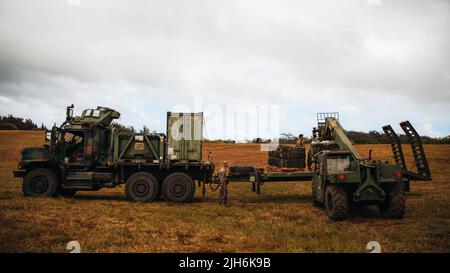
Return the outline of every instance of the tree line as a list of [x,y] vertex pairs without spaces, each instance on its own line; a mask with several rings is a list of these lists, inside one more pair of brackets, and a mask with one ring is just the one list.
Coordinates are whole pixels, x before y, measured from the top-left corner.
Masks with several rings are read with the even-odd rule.
[[[30,119],[26,119],[18,117],[14,117],[13,115],[9,115],[5,116],[0,116],[0,130],[31,130],[38,129],[47,130],[47,127],[42,123],[40,127]],[[347,134],[351,141],[356,144],[389,144],[388,138],[386,137],[384,133],[373,130],[368,132],[352,131],[347,131]],[[421,136],[423,144],[450,144],[450,135],[442,138],[437,138],[425,136]],[[297,136],[290,133],[282,133],[279,139],[279,143],[284,144],[295,144],[297,140]],[[132,126],[125,126],[117,122],[112,124],[119,131],[137,132],[137,130]],[[399,135],[400,142],[404,144],[408,143],[407,135]],[[224,141],[220,140],[204,140],[207,142],[227,142],[231,143],[236,142],[231,140]],[[139,132],[150,133],[150,130],[146,126]],[[305,143],[310,140],[305,135]],[[262,140],[263,143],[267,143],[271,140]],[[255,141],[247,141],[251,143]]]
[[[383,132],[373,131],[366,132],[354,131],[346,131],[347,135],[351,141],[355,144],[390,144],[388,139]],[[450,135],[445,137],[440,138],[436,138],[425,136],[421,136],[422,144],[450,144]],[[298,136],[291,133],[282,133],[278,139],[279,144],[297,144]],[[205,140],[205,142],[218,143],[233,143],[229,140]],[[403,144],[409,144],[408,139],[406,135],[399,135],[400,141]],[[309,143],[312,139],[305,136],[304,139],[305,143]],[[262,139],[261,143],[269,143],[272,141],[269,139]],[[246,140],[245,143],[255,143],[255,141],[250,140]]]
[[[375,131],[369,131],[368,133],[364,132],[356,131],[347,131],[348,137],[356,144],[389,144],[389,141],[385,134],[374,130]],[[450,144],[450,135],[442,138],[437,137],[421,136],[422,144]],[[400,133],[399,137],[402,144],[406,144],[409,143],[406,135]]]
[[[381,132],[374,130],[368,132],[354,131],[346,131],[347,135],[351,141],[355,144],[390,144],[390,143],[384,132]],[[421,136],[422,144],[450,144],[450,135],[441,138],[437,137]],[[290,133],[284,133],[280,135],[279,143],[284,144],[295,144],[297,140],[297,136]],[[406,135],[400,133],[399,137],[402,144],[409,144],[408,139]],[[311,140],[305,136],[305,142],[309,142]]]
[[30,119],[26,119],[18,117],[14,117],[13,115],[9,115],[5,116],[0,116],[0,130],[25,130],[42,129],[46,129],[46,128],[43,124],[39,127]]
[[[11,114],[6,116],[0,116],[0,130],[34,130],[38,129],[45,130],[49,130],[43,123],[39,126],[30,119],[26,119],[19,117],[15,117]],[[112,123],[119,131],[132,132],[136,132],[136,129],[132,126],[125,126],[119,123]],[[150,130],[145,126],[140,132],[150,133]]]

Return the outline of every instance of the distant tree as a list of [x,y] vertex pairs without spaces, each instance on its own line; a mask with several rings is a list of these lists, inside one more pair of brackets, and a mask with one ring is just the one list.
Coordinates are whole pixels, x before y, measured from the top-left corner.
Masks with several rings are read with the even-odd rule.
[[18,130],[17,126],[13,125],[15,124],[7,123],[1,123],[0,126],[0,130]]
[[135,132],[135,131],[134,127],[130,126],[128,126],[128,127],[121,124],[117,122],[113,122],[115,123],[112,123],[112,126],[116,128],[117,131],[124,132]]
[[10,115],[6,116],[0,116],[0,128],[7,128],[2,130],[7,130],[12,128],[20,130],[27,130],[38,129],[38,126],[30,119],[26,119],[24,120],[23,118],[15,117],[13,115]]
[[384,134],[374,130],[372,131],[367,132],[369,133],[357,131],[347,131],[347,134],[350,139],[356,144],[385,144],[389,143],[387,138]]
[[147,135],[150,134],[150,129],[146,126],[144,125],[142,130],[139,132]]
[[[382,132],[374,131],[369,131],[368,133],[364,132],[354,131],[348,131],[347,134],[350,139],[356,144],[389,144],[389,140]],[[442,138],[434,138],[426,136],[421,136],[422,144],[450,144],[450,136]],[[400,134],[399,137],[401,144],[408,144],[409,142],[408,138],[405,134]]]
[[291,133],[282,133],[280,134],[279,143],[282,144],[295,144],[298,138]]
[[450,135],[447,136],[442,139],[442,140],[444,144],[450,144]]

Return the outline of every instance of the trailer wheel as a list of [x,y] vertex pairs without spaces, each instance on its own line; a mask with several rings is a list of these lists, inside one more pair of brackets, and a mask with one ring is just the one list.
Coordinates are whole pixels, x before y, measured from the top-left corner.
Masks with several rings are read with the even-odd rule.
[[195,194],[195,184],[192,178],[184,173],[178,172],[170,175],[166,177],[163,183],[163,188],[162,190],[165,200],[171,202],[188,203],[192,202]]
[[379,205],[379,209],[382,216],[387,218],[396,219],[401,219],[404,217],[406,206],[406,200],[404,186],[404,182],[399,182],[392,186],[387,189],[387,195],[386,200]]
[[73,189],[60,189],[59,194],[60,195],[64,197],[72,197],[76,194],[77,190]]
[[152,201],[157,198],[159,191],[159,184],[156,178],[152,174],[145,172],[139,172],[134,174],[130,177],[126,183],[125,190],[126,197],[131,201],[140,202],[145,202]]
[[39,168],[31,171],[24,177],[22,187],[23,194],[26,196],[39,197],[53,197],[57,195],[58,191],[58,181],[57,177],[54,172],[48,169],[44,168]]
[[329,218],[335,221],[347,219],[349,208],[348,200],[346,192],[344,188],[336,185],[329,185],[326,190],[325,199],[325,205],[327,214]]

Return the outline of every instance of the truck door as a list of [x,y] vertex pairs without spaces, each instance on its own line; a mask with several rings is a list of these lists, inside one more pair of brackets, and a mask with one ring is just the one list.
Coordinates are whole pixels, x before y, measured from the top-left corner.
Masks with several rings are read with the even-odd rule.
[[55,126],[52,129],[52,130],[49,149],[52,157],[55,162],[62,162],[64,158],[64,150],[62,138],[64,133],[63,130]]

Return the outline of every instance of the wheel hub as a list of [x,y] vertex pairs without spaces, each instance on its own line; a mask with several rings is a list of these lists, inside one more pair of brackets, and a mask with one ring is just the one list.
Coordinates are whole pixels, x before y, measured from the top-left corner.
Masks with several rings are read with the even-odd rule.
[[183,196],[185,194],[186,190],[185,186],[181,183],[176,183],[173,185],[172,192],[176,197]]
[[137,183],[135,187],[135,191],[136,195],[141,196],[145,196],[147,194],[148,190],[148,186],[144,183]]
[[41,193],[45,191],[47,189],[48,185],[48,183],[46,179],[42,177],[37,177],[37,178],[33,180],[32,185],[32,190],[37,193]]

